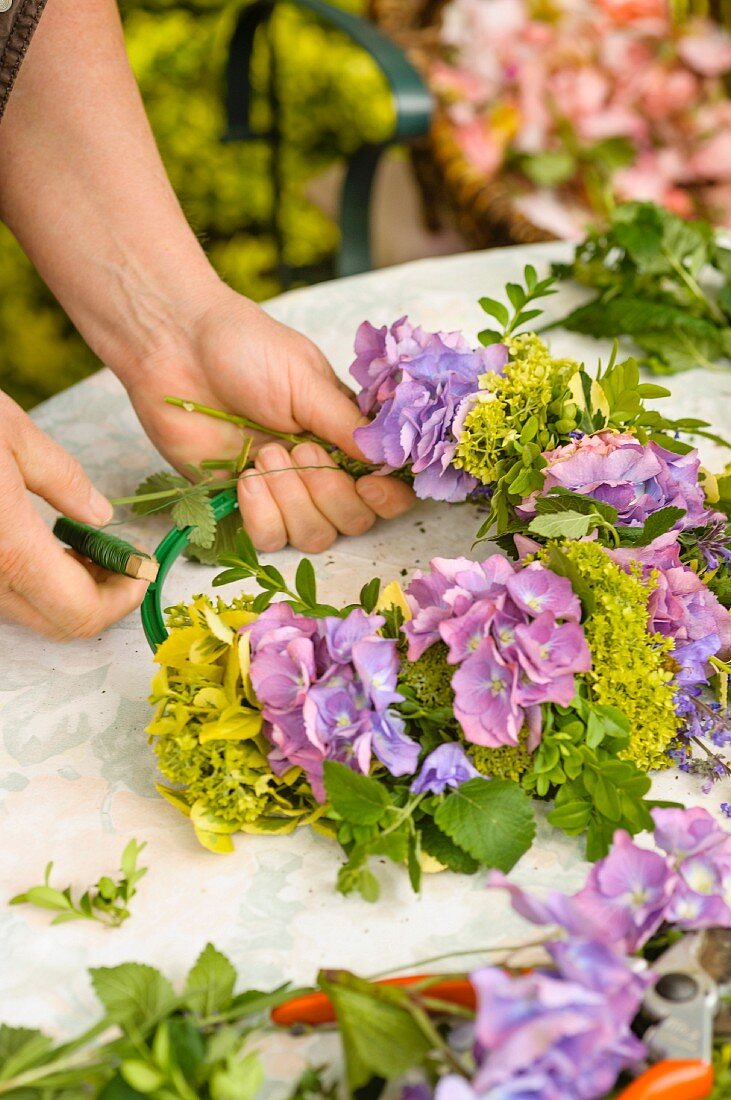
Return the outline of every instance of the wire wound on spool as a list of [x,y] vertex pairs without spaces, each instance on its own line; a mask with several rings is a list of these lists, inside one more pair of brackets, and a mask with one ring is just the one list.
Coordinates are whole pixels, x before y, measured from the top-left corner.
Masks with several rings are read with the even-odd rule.
[[116,574],[129,575],[131,559],[152,561],[151,557],[139,550],[134,546],[117,536],[62,515],[57,520],[53,529],[54,536],[101,567]]

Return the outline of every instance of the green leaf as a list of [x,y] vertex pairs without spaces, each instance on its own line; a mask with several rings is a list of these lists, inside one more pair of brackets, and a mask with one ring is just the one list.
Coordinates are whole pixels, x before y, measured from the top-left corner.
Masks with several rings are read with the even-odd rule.
[[641,534],[633,541],[633,545],[640,547],[648,546],[657,538],[671,530],[675,525],[685,514],[685,510],[679,507],[669,506],[650,514],[647,518],[641,530]]
[[185,550],[185,556],[190,559],[206,565],[219,565],[223,554],[234,554],[238,537],[242,531],[242,523],[240,513],[236,511],[225,516],[217,522],[214,541],[210,547],[206,548],[197,545],[189,544]]
[[638,336],[644,339],[650,333],[655,340],[655,334],[672,333],[677,330],[683,330],[689,333],[715,339],[715,328],[712,323],[702,318],[695,317],[679,306],[637,296],[625,296],[619,295],[608,300],[596,300],[578,308],[561,321],[562,327],[599,338],[625,335]]
[[510,318],[509,311],[505,305],[494,299],[487,297],[483,297],[478,300],[481,308],[487,313],[492,316],[504,327],[508,325]]
[[535,835],[535,821],[530,800],[518,784],[507,780],[490,780],[475,778],[462,785],[447,797],[435,813],[436,824],[459,846],[484,865],[497,868],[507,873],[530,847]]
[[99,1093],[97,1100],[138,1100],[143,1094],[134,1089],[128,1084],[123,1079],[118,1072],[104,1087]]
[[0,1081],[9,1079],[44,1062],[53,1046],[51,1039],[38,1030],[21,1027],[12,1027],[2,1024],[0,1028]]
[[531,181],[541,187],[554,187],[569,180],[575,172],[577,167],[575,159],[572,154],[565,150],[540,153],[530,156],[525,156],[520,159],[521,170],[526,174]]
[[207,489],[203,486],[194,488],[174,504],[171,514],[173,521],[179,529],[190,527],[189,538],[191,542],[204,548],[212,546],[215,538],[216,522],[212,504]]
[[360,595],[360,604],[367,613],[371,613],[376,606],[380,592],[381,583],[380,578],[375,577],[361,588]]
[[[173,490],[190,488],[190,482],[181,476],[170,471],[161,471],[152,474],[138,485],[135,491],[136,496]],[[131,505],[132,510],[138,514],[145,515],[158,512],[163,513],[169,510],[175,501],[176,497],[171,495],[169,502],[162,499],[139,501]]]
[[140,1059],[127,1059],[120,1065],[120,1073],[123,1079],[131,1088],[144,1095],[155,1092],[165,1083],[165,1076],[161,1071],[151,1064]]
[[621,820],[621,809],[619,795],[615,785],[601,772],[588,769],[583,774],[584,783],[598,811],[616,825]]
[[374,1076],[391,1080],[401,1077],[411,1069],[420,1066],[431,1049],[431,1042],[424,1034],[411,1013],[407,996],[404,991],[391,987],[369,983],[345,971],[321,972],[318,978],[319,985],[330,998],[335,1008],[345,1057],[348,1083],[351,1091],[366,1085]]
[[552,514],[538,514],[531,521],[528,527],[529,532],[548,538],[563,538],[576,540],[585,537],[596,524],[595,517],[571,510]]
[[567,835],[578,835],[584,832],[591,816],[591,806],[587,801],[573,799],[555,807],[547,816],[549,824],[564,831]]
[[503,338],[503,334],[495,330],[486,329],[478,332],[478,339],[481,345],[486,346],[501,342]]
[[317,602],[316,589],[316,580],[315,571],[312,563],[308,558],[303,558],[300,562],[296,572],[295,583],[296,590],[305,604],[311,607],[315,606]]
[[10,900],[10,905],[27,903],[42,908],[53,910],[68,910],[72,908],[70,900],[63,892],[49,886],[36,886],[30,888],[23,894],[17,895]]
[[251,1052],[238,1060],[230,1056],[224,1067],[215,1070],[211,1078],[210,1087],[211,1100],[253,1100],[265,1082],[264,1070],[258,1053]]
[[357,773],[347,766],[338,762],[326,760],[324,764],[324,779],[327,798],[335,811],[344,820],[357,824],[374,825],[380,822],[389,808],[391,802],[387,789],[374,778]]
[[473,874],[477,872],[480,865],[478,861],[461,848],[444,832],[437,825],[433,818],[425,818],[417,824],[421,835],[421,844],[424,851],[432,857],[454,872],[464,874]]
[[229,959],[215,948],[212,943],[208,943],[202,951],[188,975],[183,996],[187,1007],[193,1012],[202,1017],[208,1017],[227,1009],[232,1001],[237,972]]
[[110,1018],[125,1030],[134,1029],[145,1031],[173,1009],[177,1002],[172,986],[162,974],[151,966],[134,963],[127,963],[111,968],[95,968],[90,970],[93,988]]
[[617,509],[605,502],[596,500],[589,496],[564,489],[560,486],[550,490],[546,497],[538,497],[535,502],[537,514],[547,514],[565,511],[573,511],[588,515],[595,513],[613,525],[617,523],[618,517]]

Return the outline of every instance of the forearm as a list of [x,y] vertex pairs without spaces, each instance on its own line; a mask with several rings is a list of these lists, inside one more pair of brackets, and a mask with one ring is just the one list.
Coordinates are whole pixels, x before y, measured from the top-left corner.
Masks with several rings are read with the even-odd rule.
[[93,350],[127,382],[143,363],[186,344],[188,325],[217,291],[218,281],[183,214],[164,171],[127,59],[115,0],[49,0],[0,126],[0,213]]

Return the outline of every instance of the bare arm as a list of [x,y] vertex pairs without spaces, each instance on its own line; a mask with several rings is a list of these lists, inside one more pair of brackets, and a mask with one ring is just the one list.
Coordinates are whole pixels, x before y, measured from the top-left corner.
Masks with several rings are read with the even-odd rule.
[[[268,426],[285,431],[311,430],[355,454],[352,432],[361,417],[319,350],[303,336],[269,318],[255,304],[233,292],[218,279],[184,217],[162,166],[127,59],[115,0],[49,0],[0,126],[0,213],[93,350],[123,381],[147,432],[164,455],[176,465],[239,451],[240,437],[235,430],[164,405],[164,394],[175,393],[244,414]],[[294,469],[241,483],[240,502],[245,523],[259,548],[272,551],[288,541],[308,552],[324,549],[338,533],[364,532],[377,516],[397,515],[412,503],[409,489],[390,479],[366,477],[355,483],[335,469],[297,473]],[[324,451],[287,453],[270,443],[256,456],[259,470],[329,462]]]

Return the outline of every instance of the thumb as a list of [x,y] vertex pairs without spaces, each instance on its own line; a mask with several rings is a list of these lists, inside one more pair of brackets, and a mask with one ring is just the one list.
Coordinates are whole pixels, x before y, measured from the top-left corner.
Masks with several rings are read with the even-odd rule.
[[39,428],[26,416],[14,444],[16,459],[27,489],[41,497],[59,511],[79,521],[101,526],[109,522],[113,513],[112,505],[94,486],[79,463]]
[[368,462],[353,438],[353,433],[356,428],[366,425],[369,421],[360,411],[353,396],[343,388],[331,369],[328,375],[312,374],[310,384],[299,393],[298,407],[294,410],[296,419],[302,428],[310,431],[336,446],[351,457]]

